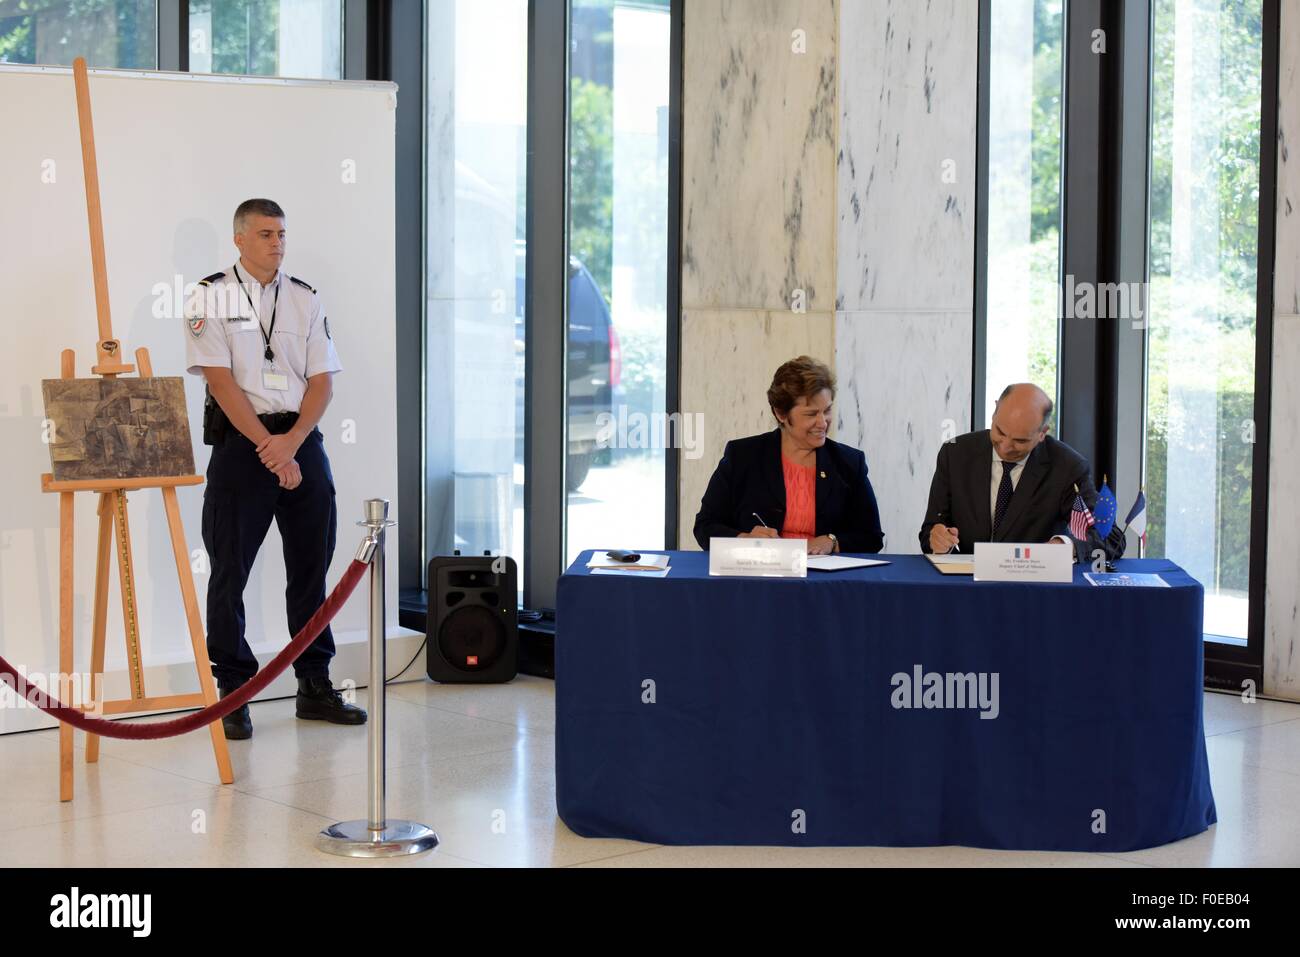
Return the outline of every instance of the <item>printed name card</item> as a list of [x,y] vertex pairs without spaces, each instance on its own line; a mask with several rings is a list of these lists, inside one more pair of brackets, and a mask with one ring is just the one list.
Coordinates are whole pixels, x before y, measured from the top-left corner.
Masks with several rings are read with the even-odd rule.
[[759,538],[710,538],[709,575],[714,576],[745,576],[807,578],[807,541],[802,539]]
[[1019,543],[987,543],[977,542],[974,547],[975,561],[974,581],[1071,583],[1073,579],[1073,547],[1067,544]]

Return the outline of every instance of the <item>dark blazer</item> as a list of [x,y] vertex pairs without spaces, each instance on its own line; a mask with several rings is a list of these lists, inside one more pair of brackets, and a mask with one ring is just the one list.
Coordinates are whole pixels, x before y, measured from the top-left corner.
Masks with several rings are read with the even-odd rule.
[[940,447],[925,516],[919,536],[922,552],[930,553],[929,535],[931,527],[938,522],[958,528],[961,553],[973,553],[974,542],[1045,542],[1058,533],[1075,542],[1076,556],[1081,563],[1090,563],[1092,549],[1103,546],[1109,560],[1122,556],[1126,542],[1124,533],[1116,527],[1104,542],[1091,529],[1088,542],[1079,542],[1070,535],[1068,522],[1075,495],[1075,483],[1090,510],[1095,509],[1097,496],[1087,460],[1065,444],[1048,435],[1029,456],[997,534],[993,535],[990,502],[993,451],[989,429],[966,434]]
[[[779,531],[785,520],[786,494],[781,458],[780,428],[760,435],[729,441],[707,488],[695,520],[694,536],[703,549],[708,550],[710,537],[735,537],[759,524],[753,513],[758,513],[767,524]],[[864,452],[829,439],[816,452],[815,532],[818,536],[833,532],[839,540],[841,553],[876,553],[883,548],[883,540],[877,504],[870,481]]]

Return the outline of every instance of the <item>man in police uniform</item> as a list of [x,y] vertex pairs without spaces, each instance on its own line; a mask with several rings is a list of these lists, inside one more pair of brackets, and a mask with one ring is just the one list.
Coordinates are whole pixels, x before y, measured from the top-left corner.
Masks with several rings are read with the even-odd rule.
[[[326,574],[335,546],[337,519],[332,475],[318,424],[332,396],[332,374],[342,371],[316,289],[280,269],[285,250],[285,217],[280,205],[266,199],[250,199],[239,205],[234,215],[234,242],[240,254],[233,267],[202,279],[186,311],[187,370],[207,380],[204,440],[213,446],[204,498],[201,534],[212,565],[207,598],[208,650],[223,699],[258,672],[258,663],[245,639],[243,592],[254,560],[273,518],[282,538],[287,579],[286,600],[289,634],[299,632],[325,599]],[[366,721],[364,710],[344,702],[329,680],[328,667],[336,649],[328,626],[294,664],[298,682],[296,714],[300,718],[355,725]],[[223,720],[227,738],[251,738],[252,726],[247,705]]]

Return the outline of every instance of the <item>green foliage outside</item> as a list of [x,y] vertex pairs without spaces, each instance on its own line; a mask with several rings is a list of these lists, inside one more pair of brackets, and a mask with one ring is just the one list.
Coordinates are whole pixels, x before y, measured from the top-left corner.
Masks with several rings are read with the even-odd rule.
[[0,7],[0,63],[37,63],[39,52],[44,63],[68,65],[78,56],[84,56],[90,67],[136,69],[155,69],[157,65],[155,3],[151,0],[12,0]]
[[[1199,82],[1194,92],[1201,115],[1215,117],[1219,143],[1212,162],[1197,166],[1197,188],[1211,188],[1217,197],[1218,269],[1208,275],[1172,277],[1173,270],[1175,5],[1171,0],[1155,0],[1153,52],[1150,271],[1145,487],[1148,503],[1148,555],[1164,555],[1166,520],[1166,465],[1170,442],[1196,442],[1196,424],[1169,409],[1171,335],[1191,335],[1179,314],[1191,308],[1208,308],[1214,317],[1213,334],[1194,378],[1181,368],[1175,392],[1185,396],[1201,392],[1212,396],[1217,412],[1217,502],[1197,504],[1214,511],[1218,577],[1206,586],[1244,591],[1247,585],[1253,444],[1248,440],[1253,413],[1260,140],[1262,17],[1260,0],[1222,0],[1217,20],[1221,68],[1216,83]],[[1053,316],[1059,258],[1061,59],[1061,0],[1036,0],[1033,94],[1031,244],[1024,267],[1032,272],[1035,316]],[[1030,379],[1052,392],[1055,388],[1057,351],[1056,323],[1049,320],[1031,325]],[[1121,520],[1132,502],[1120,502]],[[1176,345],[1197,347],[1183,339]]]
[[612,292],[613,200],[613,96],[610,87],[573,76],[570,93],[570,253],[582,261],[609,302]]
[[211,13],[212,73],[277,76],[279,69],[278,61],[280,12],[277,0],[196,0],[191,5],[191,18],[198,14]]
[[[586,266],[609,306],[613,302],[614,230],[614,125],[612,88],[574,75],[570,81],[569,237],[571,254]],[[620,187],[623,197],[619,227],[632,248],[643,252],[634,264],[633,281],[644,284],[634,295],[637,302],[666,310],[662,281],[667,269],[666,219],[667,215],[667,171],[660,166],[656,151],[638,152],[631,146],[620,154]],[[650,327],[621,321],[616,310],[612,316],[621,347],[623,403],[631,410],[643,412],[663,411],[666,391],[666,347],[664,326]],[[601,33],[595,40],[612,44],[612,35]],[[619,450],[619,454],[642,454],[634,450]]]
[[[157,37],[156,4],[151,0],[12,0],[0,8],[0,62],[35,63],[42,50],[44,62],[68,64],[78,55],[85,56],[91,67],[157,69]],[[212,73],[274,75],[278,74],[280,0],[191,0],[189,10],[192,19],[211,16]],[[49,50],[59,50],[58,56],[50,55]]]
[[[1212,161],[1196,165],[1194,190],[1208,189],[1217,197],[1218,273],[1176,276],[1171,228],[1174,218],[1175,5],[1169,0],[1156,0],[1154,15],[1151,201],[1151,325],[1148,338],[1148,397],[1146,490],[1149,504],[1148,555],[1164,555],[1166,536],[1166,464],[1170,443],[1201,442],[1196,425],[1170,406],[1169,362],[1172,347],[1204,348],[1205,359],[1191,375],[1183,366],[1175,389],[1182,394],[1209,396],[1217,409],[1216,442],[1218,501],[1193,504],[1214,513],[1217,578],[1206,587],[1245,592],[1247,585],[1253,444],[1250,440],[1254,411],[1256,300],[1261,99],[1262,12],[1260,0],[1223,0],[1217,15],[1220,67],[1216,82],[1199,82],[1194,91],[1200,115],[1216,117],[1218,140]],[[1213,317],[1213,335],[1204,342],[1172,341],[1170,337],[1195,335],[1179,316],[1192,309],[1205,310]]]
[[1043,317],[1047,321],[1031,322],[1028,379],[1052,395],[1056,394],[1057,366],[1057,284],[1059,279],[1062,97],[1062,66],[1063,0],[1036,0],[1034,12],[1034,60],[1032,70],[1033,95],[1031,137],[1030,245],[1027,266],[1034,281],[1031,286],[1031,309],[1034,316]]

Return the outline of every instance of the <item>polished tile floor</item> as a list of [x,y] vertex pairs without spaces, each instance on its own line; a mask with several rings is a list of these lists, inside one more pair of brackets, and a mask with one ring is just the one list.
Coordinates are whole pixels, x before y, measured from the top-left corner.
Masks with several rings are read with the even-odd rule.
[[437,852],[399,861],[352,861],[325,855],[312,847],[315,833],[334,821],[364,817],[366,808],[366,730],[295,720],[292,700],[253,704],[254,739],[230,744],[237,783],[220,787],[206,734],[161,741],[104,741],[99,765],[87,765],[78,747],[75,801],[63,805],[57,799],[57,731],[0,736],[0,866],[315,866],[394,867],[555,866],[647,867],[662,866],[1300,866],[1300,705],[1205,694],[1208,753],[1220,823],[1199,836],[1159,848],[1117,855],[993,851],[961,847],[871,848],[670,847],[576,837],[556,816],[554,798],[554,684],[544,679],[522,677],[507,686],[442,686],[425,681],[392,686],[389,691],[388,814],[432,824],[443,839]]

